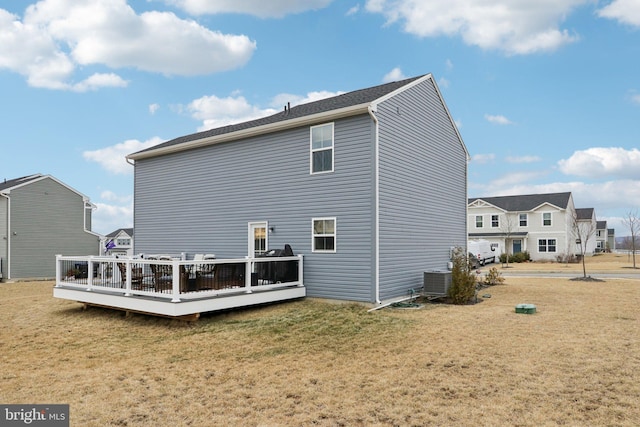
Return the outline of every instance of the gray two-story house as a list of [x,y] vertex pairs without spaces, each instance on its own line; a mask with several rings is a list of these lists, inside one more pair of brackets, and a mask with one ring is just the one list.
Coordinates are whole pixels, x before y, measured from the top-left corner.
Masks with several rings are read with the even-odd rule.
[[5,280],[35,278],[54,278],[56,273],[55,254],[71,254],[98,255],[100,238],[98,234],[91,231],[92,210],[96,208],[87,197],[50,175],[36,174],[0,182],[0,268],[1,278]]
[[257,257],[267,250],[290,245],[294,253],[304,255],[304,281],[308,296],[377,303],[401,297],[422,286],[424,270],[447,268],[451,247],[466,245],[467,162],[468,152],[432,75],[430,74],[355,91],[303,105],[288,107],[271,116],[184,136],[127,156],[135,165],[134,194],[135,253],[215,253],[217,258]]

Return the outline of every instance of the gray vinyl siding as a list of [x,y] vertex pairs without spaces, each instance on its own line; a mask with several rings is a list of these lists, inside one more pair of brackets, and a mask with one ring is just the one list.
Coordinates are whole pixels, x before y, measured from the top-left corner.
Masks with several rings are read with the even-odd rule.
[[[266,221],[276,230],[268,236],[268,248],[281,248],[288,242],[296,253],[304,255],[305,281],[308,296],[361,301],[374,300],[373,278],[373,124],[368,114],[334,121],[334,172],[310,175],[310,127],[306,126],[234,142],[220,144],[137,161],[135,166],[134,253],[162,253],[177,254],[214,253],[219,258],[236,258],[246,256],[248,251],[248,222]],[[337,253],[312,253],[312,218],[337,217]]]
[[423,272],[428,269],[446,269],[451,246],[466,246],[466,178],[467,155],[460,140],[431,80],[427,80],[381,103],[378,108],[380,168],[379,176],[380,200],[380,299],[384,300],[402,296],[422,286]]
[[99,248],[99,237],[84,230],[85,218],[85,203],[82,196],[50,178],[46,178],[12,190],[10,194],[11,202],[11,237],[11,278],[55,278],[55,255],[97,255]]
[[1,278],[6,278],[7,274],[8,248],[8,225],[7,221],[8,215],[8,199],[0,195],[0,261],[1,269],[0,267]]

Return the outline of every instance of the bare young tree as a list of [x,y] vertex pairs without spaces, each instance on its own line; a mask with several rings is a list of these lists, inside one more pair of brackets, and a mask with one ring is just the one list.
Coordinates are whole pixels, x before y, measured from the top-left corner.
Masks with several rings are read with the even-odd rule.
[[588,243],[593,236],[595,236],[597,225],[596,221],[592,217],[584,218],[580,216],[579,211],[589,212],[593,210],[581,209],[583,210],[577,209],[572,212],[571,219],[571,226],[574,232],[576,242],[579,246],[583,269],[583,278],[587,278],[586,272],[585,255],[588,247]]
[[636,266],[635,252],[636,250],[636,238],[640,233],[640,219],[637,210],[627,212],[627,217],[623,218],[623,222],[629,230],[631,235],[630,242],[630,248],[632,256],[633,262],[633,267],[635,270]]
[[506,267],[504,268],[509,268],[509,241],[516,229],[516,222],[515,217],[511,215],[507,212],[500,218],[500,230],[504,237],[504,242],[506,261]]

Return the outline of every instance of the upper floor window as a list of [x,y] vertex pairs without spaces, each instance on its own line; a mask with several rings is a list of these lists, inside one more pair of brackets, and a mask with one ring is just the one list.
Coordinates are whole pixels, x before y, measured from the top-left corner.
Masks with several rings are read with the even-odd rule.
[[336,252],[336,218],[317,218],[312,220],[312,232],[313,236],[312,249],[313,252]]
[[552,224],[551,217],[551,213],[549,212],[545,213],[543,213],[543,226],[551,226]]
[[333,172],[334,152],[333,148],[334,144],[334,127],[333,123],[326,124],[317,126],[312,126],[310,132],[310,166],[312,174],[316,173],[329,172]]
[[475,224],[476,228],[482,228],[483,226],[483,216],[478,215],[478,216],[475,217]]
[[499,227],[499,215],[492,215],[491,218],[491,226],[492,228],[496,228]]
[[130,246],[131,244],[131,240],[127,238],[120,238],[122,239],[117,239],[117,246]]
[[602,237],[603,235],[602,230],[597,230],[596,232],[596,236],[598,237]]
[[526,213],[523,213],[519,214],[519,226],[522,227],[527,227],[528,225],[528,216]]

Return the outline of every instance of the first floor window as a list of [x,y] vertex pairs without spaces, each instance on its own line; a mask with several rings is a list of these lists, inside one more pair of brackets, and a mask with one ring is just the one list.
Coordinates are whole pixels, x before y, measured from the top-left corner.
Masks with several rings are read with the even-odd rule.
[[475,219],[476,228],[482,228],[483,226],[483,216],[476,216]]
[[312,250],[314,252],[336,252],[336,218],[319,218],[312,220],[313,245]]
[[499,216],[497,215],[492,215],[491,218],[491,224],[492,228],[495,228],[499,227]]
[[538,242],[538,251],[542,253],[543,252],[548,252],[555,253],[556,251],[556,239],[539,239]]

